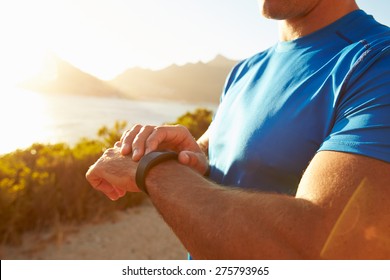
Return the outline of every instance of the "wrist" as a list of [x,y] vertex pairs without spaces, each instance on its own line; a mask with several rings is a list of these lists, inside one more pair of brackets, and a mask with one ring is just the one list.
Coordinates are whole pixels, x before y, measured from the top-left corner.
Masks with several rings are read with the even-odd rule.
[[155,151],[157,152],[152,152],[142,157],[138,165],[136,172],[136,183],[139,189],[145,193],[149,195],[147,187],[146,180],[146,179],[148,175],[152,168],[167,161],[176,160],[177,160],[178,156],[178,154],[174,152],[164,151],[166,152],[159,152]]
[[[149,193],[153,196],[161,192],[165,193],[167,191],[171,196],[176,191],[177,187],[176,185],[178,180],[180,180],[180,176],[185,173],[186,167],[174,160],[167,160],[155,166],[150,170],[145,178],[145,185]],[[173,189],[172,186],[176,186]]]

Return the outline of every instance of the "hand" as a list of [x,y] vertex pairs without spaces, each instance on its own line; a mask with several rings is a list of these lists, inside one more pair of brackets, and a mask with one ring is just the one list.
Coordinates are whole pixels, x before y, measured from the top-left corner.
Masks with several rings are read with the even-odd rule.
[[139,192],[139,190],[135,183],[135,177],[136,169],[138,164],[131,159],[131,157],[123,156],[120,151],[120,144],[119,143],[113,148],[107,149],[97,162],[89,168],[86,174],[86,178],[93,187],[103,193],[112,200],[116,200],[124,196],[127,191],[132,192]]
[[122,155],[127,155],[131,153],[134,161],[139,161],[143,155],[156,150],[170,150],[178,153],[178,160],[181,164],[186,165],[196,170],[201,174],[205,174],[208,168],[208,160],[191,134],[185,126],[177,125],[173,126],[169,125],[161,126],[147,126],[136,125],[132,129],[125,132],[122,136],[120,141],[122,145],[121,151]]

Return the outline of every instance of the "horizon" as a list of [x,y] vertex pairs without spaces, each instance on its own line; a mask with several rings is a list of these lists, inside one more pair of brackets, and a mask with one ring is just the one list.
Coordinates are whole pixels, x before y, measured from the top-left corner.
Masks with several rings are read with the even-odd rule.
[[176,63],[174,62],[170,64],[165,65],[160,68],[147,67],[137,65],[124,69],[124,71],[120,72],[111,78],[109,79],[104,79],[100,77],[94,75],[90,73],[84,71],[71,63],[71,62],[67,61],[60,57],[59,58],[73,66],[77,69],[85,73],[103,81],[108,82],[113,81],[128,71],[135,70],[142,70],[154,72],[157,72],[166,70],[171,67],[183,67],[188,65],[207,64],[211,63],[216,60],[221,58],[227,61],[237,61],[238,63],[238,60],[231,59],[223,55],[219,54],[217,54],[217,55],[209,60],[205,61],[203,60],[193,61],[189,61],[181,63]]
[[[160,70],[170,66],[201,62],[206,63],[221,55],[231,60],[242,60],[273,45],[278,40],[276,21],[264,19],[260,14],[256,0],[241,2],[237,0],[167,0],[163,2],[158,0],[80,0],[76,1],[58,0],[11,0],[0,3],[0,29],[4,42],[0,48],[0,71],[1,77],[0,86],[20,82],[37,74],[47,67],[49,56],[54,54],[82,71],[103,80],[111,80],[127,70],[135,67],[152,70]],[[359,0],[358,5],[364,10],[386,25],[390,25],[390,20],[386,13],[390,9],[390,4],[384,0],[370,2]]]

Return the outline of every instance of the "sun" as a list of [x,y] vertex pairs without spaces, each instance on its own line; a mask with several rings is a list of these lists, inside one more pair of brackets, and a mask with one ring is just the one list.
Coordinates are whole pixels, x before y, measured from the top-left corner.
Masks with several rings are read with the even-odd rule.
[[49,35],[45,30],[46,26],[51,26],[44,20],[44,9],[39,9],[39,1],[14,0],[16,1],[5,1],[0,3],[0,32],[1,36],[0,53],[0,87],[14,85],[32,77],[40,72],[44,66],[44,59],[48,52]]
[[43,48],[39,49],[26,49],[22,51],[17,48],[12,48],[14,49],[1,50],[0,59],[1,59],[0,70],[0,85],[1,87],[13,85],[17,85],[36,76],[44,71],[45,67],[45,62],[48,55],[48,51]]
[[45,97],[40,94],[15,87],[10,86],[8,87],[0,87],[0,95],[2,99],[0,106],[0,128],[2,133],[2,137],[0,149],[0,155],[14,150],[18,148],[24,148],[29,146],[35,142],[47,142],[51,135],[48,135],[47,129],[45,129],[49,121],[49,117],[47,113],[47,103]]

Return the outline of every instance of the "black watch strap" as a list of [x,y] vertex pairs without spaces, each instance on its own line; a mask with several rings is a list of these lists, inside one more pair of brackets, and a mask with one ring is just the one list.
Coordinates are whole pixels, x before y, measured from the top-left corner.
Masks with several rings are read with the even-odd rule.
[[178,154],[176,152],[166,151],[155,151],[147,154],[141,158],[137,167],[135,180],[137,185],[140,190],[147,194],[148,194],[147,187],[146,189],[145,183],[145,179],[150,169],[160,163],[166,161],[174,159],[175,161],[178,157]]

